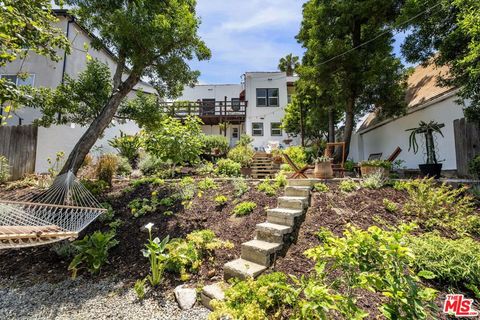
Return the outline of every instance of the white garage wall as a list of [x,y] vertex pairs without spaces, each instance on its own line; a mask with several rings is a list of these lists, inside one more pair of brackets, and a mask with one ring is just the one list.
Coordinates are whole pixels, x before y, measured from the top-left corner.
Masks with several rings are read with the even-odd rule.
[[351,150],[349,157],[356,161],[366,160],[371,153],[383,153],[382,158],[388,157],[395,149],[398,146],[403,150],[397,159],[401,159],[405,161],[404,165],[410,169],[418,169],[418,164],[425,163],[424,146],[424,139],[421,135],[416,137],[420,148],[418,153],[415,155],[412,150],[408,152],[409,142],[408,143],[409,133],[404,130],[416,127],[421,120],[428,122],[432,120],[446,125],[442,130],[444,137],[437,135],[436,139],[437,143],[437,152],[438,160],[442,161],[444,170],[456,170],[456,159],[453,120],[464,117],[463,111],[461,106],[455,103],[456,96],[452,96],[434,104],[424,109],[414,112],[364,133],[355,133],[352,139]]

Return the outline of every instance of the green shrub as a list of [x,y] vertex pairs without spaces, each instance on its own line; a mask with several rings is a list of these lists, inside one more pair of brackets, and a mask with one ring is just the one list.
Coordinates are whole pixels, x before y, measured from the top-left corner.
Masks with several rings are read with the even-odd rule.
[[362,161],[360,164],[361,166],[366,167],[374,167],[383,168],[389,170],[393,169],[392,168],[392,164],[390,161],[384,160],[368,160],[366,161]]
[[217,162],[217,166],[216,173],[219,175],[225,176],[234,177],[240,176],[241,172],[241,164],[230,159],[222,159]]
[[152,176],[163,169],[167,168],[166,167],[165,163],[160,159],[156,157],[149,154],[146,155],[140,160],[138,166],[143,175],[148,176]]
[[253,159],[255,152],[252,147],[248,145],[246,146],[241,145],[237,145],[237,146],[231,149],[228,153],[227,158],[235,162],[240,164],[241,167],[250,167],[253,161]]
[[247,134],[242,134],[240,137],[238,143],[237,141],[237,145],[244,146],[248,146],[255,140],[252,137]]
[[168,207],[172,207],[175,203],[175,199],[174,199],[171,197],[167,197],[163,198],[157,203],[161,206]]
[[231,180],[234,190],[234,194],[236,197],[240,197],[247,192],[248,192],[249,188],[249,187],[246,181],[243,177],[239,177]]
[[[351,227],[344,232],[344,237],[338,237],[328,230],[318,233],[323,245],[307,250],[305,254],[316,262],[316,270],[320,272],[341,272],[342,276],[335,278],[333,288],[347,288],[337,307],[345,319],[355,319],[365,317],[369,314],[357,305],[358,292],[352,288],[361,288],[380,293],[385,296],[379,309],[387,319],[426,319],[430,317],[429,310],[435,297],[435,290],[423,287],[418,277],[409,270],[413,263],[413,256],[409,248],[405,246],[405,239],[411,231],[414,226],[404,225],[390,231],[385,231],[375,226],[369,227],[366,231]],[[315,306],[317,301],[308,301]],[[308,304],[302,307],[309,308]]]
[[207,175],[213,173],[215,170],[214,164],[211,162],[204,162],[206,163],[202,163],[197,167],[196,172],[200,175]]
[[61,241],[63,242],[58,242],[53,245],[52,247],[52,251],[53,251],[60,257],[65,260],[73,258],[78,252],[76,248],[71,242],[67,241]]
[[110,232],[104,233],[100,231],[96,231],[93,234],[85,236],[82,240],[73,241],[73,245],[78,252],[69,265],[68,270],[72,272],[72,278],[76,278],[79,269],[82,267],[86,268],[91,274],[95,274],[99,272],[104,264],[108,262],[108,251],[119,243],[115,238],[115,232]]
[[[136,218],[143,216],[148,213],[153,212],[157,210],[158,205],[162,205],[158,198],[158,192],[154,191],[151,195],[150,199],[145,198],[141,199],[135,199],[130,202],[127,207],[131,209],[132,215]],[[173,206],[173,200],[170,199],[163,202],[169,205],[171,200]],[[163,200],[166,198],[162,199]]]
[[439,185],[431,179],[417,179],[409,182],[406,186],[409,197],[403,208],[404,214],[414,216],[419,224],[428,229],[432,229],[438,227],[449,229],[460,235],[467,233],[480,233],[480,219],[479,215],[475,213],[475,203],[471,196],[466,194],[466,188],[460,188],[456,189],[446,184]]
[[107,212],[102,213],[98,218],[99,221],[103,223],[110,222],[112,221],[115,216],[115,213],[111,205],[111,204],[105,202],[101,204],[103,208],[107,209]]
[[145,296],[145,287],[146,279],[140,279],[136,281],[134,285],[134,290],[139,300],[143,300]]
[[7,158],[3,156],[0,156],[0,184],[7,182],[10,177],[10,167]]
[[225,205],[228,201],[228,198],[226,196],[222,195],[217,195],[219,196],[216,196],[214,200],[217,205],[221,206]]
[[286,175],[282,172],[281,171],[277,173],[274,180],[275,180],[275,185],[279,188],[285,187],[287,184],[287,179]]
[[139,157],[139,150],[142,145],[141,139],[139,135],[127,135],[120,131],[120,137],[116,137],[108,141],[109,145],[116,149],[122,157],[126,158],[131,167],[135,167],[137,161]]
[[397,211],[398,209],[398,204],[394,202],[389,200],[389,199],[384,198],[383,200],[383,204],[385,208],[388,212],[392,212],[392,213]]
[[113,177],[117,171],[118,161],[116,156],[112,154],[103,154],[98,160],[96,167],[96,177],[97,179],[108,183],[110,187],[112,184]]
[[242,202],[235,206],[232,213],[237,216],[242,216],[247,215],[253,212],[257,205],[255,202],[247,201],[246,202]]
[[360,185],[353,180],[351,179],[345,179],[347,180],[342,180],[339,185],[339,189],[344,192],[348,192],[347,193],[355,191],[359,189],[360,189]]
[[82,180],[81,182],[82,184],[92,195],[97,196],[101,195],[104,191],[106,191],[109,187],[108,183],[102,180]]
[[268,178],[264,180],[257,186],[257,190],[265,193],[265,194],[269,196],[275,196],[278,189],[275,184]]
[[116,173],[121,176],[129,176],[132,172],[132,167],[129,162],[127,158],[123,157],[117,157],[117,161],[118,160]]
[[190,273],[197,273],[204,259],[211,257],[214,251],[215,250],[223,248],[227,249],[233,247],[233,244],[227,241],[223,241],[217,238],[214,232],[210,230],[199,230],[191,233],[186,236],[186,239],[172,239],[166,246],[166,255],[165,266],[166,270],[179,274],[182,280],[185,281],[190,278]]
[[146,177],[142,178],[134,180],[130,183],[132,187],[136,188],[143,185],[147,184],[153,186],[162,186],[166,183],[165,182],[163,179],[156,177]]
[[180,198],[184,201],[188,201],[194,198],[196,190],[195,181],[193,178],[189,177],[183,177],[178,186],[177,191],[180,195]]
[[410,183],[409,181],[405,181],[401,180],[402,181],[395,181],[393,184],[393,188],[398,191],[406,191]]
[[229,148],[229,142],[227,138],[225,136],[221,135],[206,135],[203,137],[204,147],[203,152],[206,154],[215,153],[215,150],[216,151],[221,154],[226,154]]
[[382,173],[380,172],[375,172],[377,173],[370,174],[363,178],[361,182],[361,186],[365,188],[375,190],[379,189],[383,187],[385,183],[385,179]]
[[472,159],[469,164],[469,172],[477,178],[480,178],[480,155],[478,155]]
[[347,172],[353,172],[355,167],[355,162],[351,160],[347,160],[346,162],[345,160],[344,167]]
[[435,275],[435,279],[452,286],[463,286],[471,288],[473,287],[480,288],[480,243],[470,238],[462,238],[455,240],[445,238],[433,233],[429,233],[416,237],[413,236],[409,237],[409,246],[413,251],[415,258],[413,262],[417,271],[427,271]]
[[225,301],[213,301],[214,312],[209,315],[209,319],[253,319],[257,320],[264,319],[280,319],[284,310],[295,300],[297,293],[288,283],[288,276],[279,272],[275,272],[267,275],[262,275],[255,280],[251,279],[244,281],[237,281],[225,291]]
[[218,189],[218,187],[214,180],[210,178],[206,178],[198,182],[198,189],[202,190],[200,191],[205,191],[209,190]]
[[316,183],[314,186],[314,190],[318,192],[327,192],[329,191],[329,187],[324,183]]

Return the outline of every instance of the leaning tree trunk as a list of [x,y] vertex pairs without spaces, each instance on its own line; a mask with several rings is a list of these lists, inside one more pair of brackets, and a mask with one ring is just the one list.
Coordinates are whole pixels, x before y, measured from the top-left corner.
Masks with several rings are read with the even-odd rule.
[[332,143],[335,142],[335,128],[334,115],[334,111],[332,106],[329,106],[328,111],[328,142]]
[[108,126],[111,122],[118,109],[121,102],[126,96],[140,80],[140,76],[132,73],[124,82],[119,85],[117,90],[111,96],[99,115],[91,124],[87,130],[80,139],[71,152],[65,164],[60,173],[60,174],[72,171],[75,175],[81,166],[86,156],[97,140],[98,138]]
[[349,98],[347,102],[347,106],[345,114],[344,140],[345,144],[345,150],[344,161],[348,158],[350,147],[351,139],[354,127],[354,112],[353,112],[355,100],[352,96],[351,98]]

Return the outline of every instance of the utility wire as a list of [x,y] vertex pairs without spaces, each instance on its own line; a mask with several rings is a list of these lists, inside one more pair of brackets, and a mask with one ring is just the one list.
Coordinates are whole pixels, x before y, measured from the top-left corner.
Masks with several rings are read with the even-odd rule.
[[420,13],[401,23],[395,27],[393,27],[388,30],[384,32],[379,34],[373,38],[367,41],[340,54],[318,64],[318,66],[320,66],[330,62],[351,52],[372,42],[385,35],[389,33],[393,30],[399,27],[408,23],[417,18],[434,9],[442,4],[439,0],[439,2],[433,6],[430,7]]

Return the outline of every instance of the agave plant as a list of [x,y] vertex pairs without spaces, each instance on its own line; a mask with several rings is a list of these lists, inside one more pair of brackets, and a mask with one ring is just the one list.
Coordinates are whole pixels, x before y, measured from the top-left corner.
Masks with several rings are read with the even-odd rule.
[[436,156],[433,133],[439,133],[443,138],[443,134],[441,130],[445,125],[444,124],[440,124],[434,121],[431,121],[427,123],[422,120],[416,128],[407,129],[406,131],[411,131],[409,138],[409,152],[412,148],[415,154],[418,152],[419,147],[416,138],[416,134],[424,134],[425,138],[425,145],[427,157],[426,164],[437,164],[438,162]]

